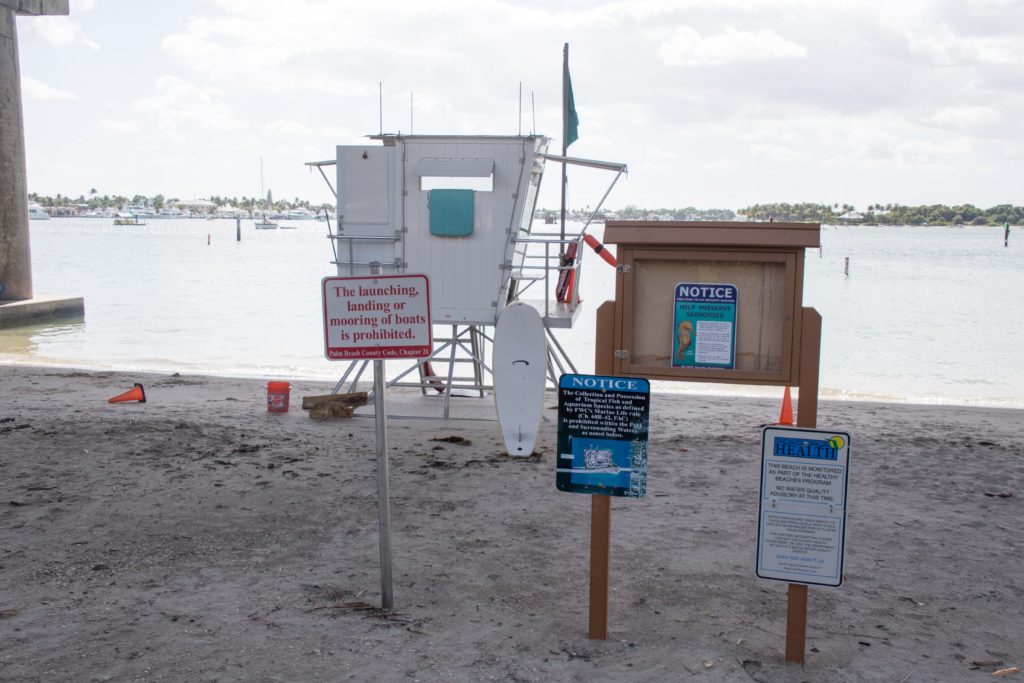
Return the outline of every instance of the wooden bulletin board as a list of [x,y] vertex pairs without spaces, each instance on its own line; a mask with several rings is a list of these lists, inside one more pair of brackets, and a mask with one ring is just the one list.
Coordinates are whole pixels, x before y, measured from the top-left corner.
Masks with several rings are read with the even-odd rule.
[[[650,379],[780,385],[798,385],[804,248],[820,246],[819,224],[724,222],[651,222],[617,221],[607,223],[604,242],[618,245],[618,266],[611,349],[613,374],[644,377]],[[734,284],[738,291],[735,326],[735,363],[733,368],[677,367],[672,363],[673,318],[675,287],[681,282]]]

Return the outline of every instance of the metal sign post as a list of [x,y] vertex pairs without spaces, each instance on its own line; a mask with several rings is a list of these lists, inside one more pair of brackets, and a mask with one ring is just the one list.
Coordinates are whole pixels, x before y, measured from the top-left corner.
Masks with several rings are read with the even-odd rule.
[[376,442],[376,457],[379,521],[380,570],[381,578],[381,607],[385,609],[393,609],[392,562],[390,536],[389,472],[387,440],[387,419],[385,407],[385,362],[381,360],[374,360],[374,399]]
[[426,275],[381,275],[381,265],[371,264],[373,275],[360,277],[327,277],[322,279],[325,355],[330,360],[374,359],[374,393],[381,585],[381,607],[388,610],[393,608],[392,557],[391,551],[385,367],[385,358],[420,358],[429,356],[432,348],[429,285]]

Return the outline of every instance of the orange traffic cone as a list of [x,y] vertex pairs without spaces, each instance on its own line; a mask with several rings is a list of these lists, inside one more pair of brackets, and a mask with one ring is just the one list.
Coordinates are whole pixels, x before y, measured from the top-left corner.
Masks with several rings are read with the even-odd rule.
[[147,402],[142,384],[136,383],[133,388],[112,398],[108,399],[108,403],[117,403],[135,401],[142,403]]
[[777,424],[782,425],[795,425],[793,414],[790,387],[786,385],[779,417]]

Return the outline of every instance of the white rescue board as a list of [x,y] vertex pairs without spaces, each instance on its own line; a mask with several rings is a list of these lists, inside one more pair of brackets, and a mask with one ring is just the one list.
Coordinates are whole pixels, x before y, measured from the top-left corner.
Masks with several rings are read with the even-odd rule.
[[539,312],[528,304],[516,303],[507,307],[500,313],[496,324],[493,348],[493,364],[494,391],[498,417],[507,451],[511,456],[530,456],[533,452],[542,416],[546,374],[547,348],[543,324]]

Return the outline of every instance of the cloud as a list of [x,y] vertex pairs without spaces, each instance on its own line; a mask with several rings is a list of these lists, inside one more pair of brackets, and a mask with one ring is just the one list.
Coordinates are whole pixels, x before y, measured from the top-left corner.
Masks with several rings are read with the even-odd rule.
[[951,163],[951,157],[964,155],[970,151],[971,146],[969,140],[962,138],[953,138],[936,141],[917,139],[904,141],[896,145],[894,152],[896,160],[908,166],[921,167],[944,167]]
[[941,109],[931,116],[924,119],[925,122],[960,128],[996,124],[1001,118],[1000,113],[990,107],[978,106],[955,106]]
[[[875,172],[885,168],[895,169],[948,167],[953,157],[964,157],[976,152],[979,141],[973,137],[921,125],[922,121],[898,111],[885,111],[869,115],[840,113],[793,108],[777,119],[767,120],[755,111],[749,119],[735,121],[734,126],[743,130],[735,136],[736,142],[746,147],[751,157],[777,162],[801,161],[805,165],[827,169],[869,169]],[[986,113],[953,111],[942,115],[957,119],[985,119]]]
[[807,48],[782,38],[772,30],[740,31],[730,26],[721,33],[704,37],[688,26],[680,26],[673,32],[672,36],[658,48],[658,53],[664,64],[672,66],[718,66],[740,62],[759,62],[784,59],[801,59],[807,56]]
[[79,98],[75,93],[48,85],[30,77],[26,76],[22,76],[21,81],[23,98],[27,99],[36,100],[71,100]]
[[736,171],[737,165],[729,159],[725,158],[710,162],[703,163],[704,168],[712,170],[718,170],[732,173]]
[[[278,92],[310,90],[338,95],[364,95],[371,92],[371,83],[355,74],[374,74],[378,77],[394,68],[392,64],[418,49],[430,54],[429,32],[416,42],[388,41],[389,30],[379,24],[382,8],[362,3],[324,3],[295,0],[284,13],[276,3],[238,2],[219,0],[215,3],[223,10],[223,14],[210,13],[189,18],[183,29],[167,36],[160,46],[172,59],[213,79]],[[420,13],[417,5],[411,4],[396,11],[394,19],[400,22]],[[331,39],[323,32],[330,26]]]
[[[255,145],[265,144],[263,141],[288,141],[282,151],[300,145],[300,138],[305,138],[301,143],[307,146],[304,148],[311,152],[313,157],[319,157],[324,154],[325,148],[319,141],[327,141],[331,144],[354,144],[365,143],[365,137],[355,133],[347,127],[335,126],[324,126],[314,127],[306,123],[289,119],[277,119],[266,124],[261,128],[260,133],[263,139],[255,138],[251,141]],[[307,152],[306,157],[312,158]]]
[[88,37],[77,23],[66,16],[39,16],[25,23],[43,39],[53,44],[64,46],[76,44],[81,44],[91,49],[99,49],[100,45]]
[[119,120],[104,118],[99,120],[99,124],[102,128],[118,133],[136,133],[140,131],[139,125],[133,121],[125,120]]
[[792,161],[806,157],[806,154],[780,145],[768,144],[754,144],[750,146],[750,152],[752,156],[767,158],[776,161]]
[[166,75],[158,78],[155,84],[156,95],[136,99],[132,105],[138,111],[152,114],[156,117],[160,133],[176,138],[180,138],[180,129],[196,129],[207,132],[222,132],[244,128],[245,124],[239,120],[230,107],[224,100],[224,94],[220,89],[199,86],[174,76]]
[[269,121],[263,128],[264,134],[271,135],[279,134],[292,136],[299,135],[309,135],[314,132],[310,127],[303,123],[291,120],[282,120]]
[[350,128],[338,126],[326,126],[317,131],[319,135],[332,139],[338,139],[361,138],[362,136],[352,131]]
[[944,66],[975,63],[998,65],[1016,64],[1021,61],[1016,37],[989,37],[956,33],[949,25],[941,24],[926,32],[911,31],[907,33],[908,46],[912,54],[919,56],[934,64]]

